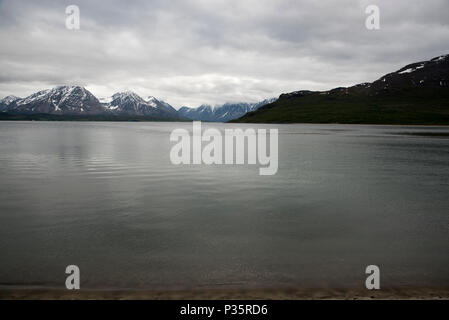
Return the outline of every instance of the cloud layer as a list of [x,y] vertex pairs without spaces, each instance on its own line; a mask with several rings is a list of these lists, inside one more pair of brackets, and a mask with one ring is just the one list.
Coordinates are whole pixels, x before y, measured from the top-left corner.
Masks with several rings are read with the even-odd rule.
[[[118,91],[132,90],[143,96],[153,95],[166,101],[178,108],[183,105],[196,106],[205,103],[212,104],[243,101],[254,102],[286,92],[305,89],[322,90],[374,80],[409,63],[427,59],[449,52],[449,2],[445,0],[369,0],[281,0],[208,0],[94,1],[0,0],[0,97],[11,94],[25,96],[38,90],[58,85],[83,85],[98,97],[108,96]],[[380,7],[382,29],[374,31],[365,29],[365,7],[373,3]],[[65,26],[65,7],[74,3],[80,7],[80,30],[68,30]]]

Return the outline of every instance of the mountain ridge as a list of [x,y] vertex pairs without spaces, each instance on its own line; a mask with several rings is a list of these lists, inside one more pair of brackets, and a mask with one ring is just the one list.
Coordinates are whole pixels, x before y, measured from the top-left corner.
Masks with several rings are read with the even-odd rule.
[[206,105],[202,105],[196,108],[190,108],[186,106],[181,107],[178,111],[181,115],[189,119],[194,120],[206,121],[215,122],[226,122],[240,117],[248,112],[255,111],[260,107],[269,103],[273,102],[278,98],[270,98],[259,102],[253,103],[239,102],[241,103],[232,103],[228,102],[221,105],[216,106]]
[[[19,118],[28,119],[39,119],[48,118],[54,120],[59,118],[64,119],[76,118],[80,120],[92,115],[97,119],[120,119],[173,120],[195,120],[225,122],[240,117],[248,111],[252,111],[265,104],[274,101],[274,98],[255,103],[226,103],[220,106],[212,107],[208,105],[203,105],[197,108],[183,107],[177,110],[167,103],[153,96],[149,96],[145,99],[132,91],[118,92],[109,97],[98,99],[84,87],[78,86],[58,86],[53,88],[39,91],[24,98],[10,95],[0,99],[0,113],[3,119],[15,119]],[[21,115],[26,117],[17,117]]]
[[182,120],[175,109],[167,103],[151,96],[146,100],[135,93],[131,91],[127,91],[116,93],[109,98],[105,99],[98,99],[89,91],[83,87],[79,86],[58,86],[53,88],[39,91],[24,98],[11,95],[0,100],[0,112],[4,114],[33,116],[36,115],[42,116],[49,115],[51,119],[57,119],[57,116],[65,116],[65,118],[72,116],[81,117],[92,116],[109,118],[113,119],[117,118],[124,119],[127,117],[134,119],[141,117],[149,120],[154,119],[154,120],[169,119]]
[[325,91],[314,91],[304,90],[281,94],[278,100],[229,122],[263,123],[338,123],[381,124],[436,124],[445,125],[449,124],[449,55],[447,54],[429,60],[409,64],[393,72],[389,73],[370,83],[363,83],[348,87],[340,87]]

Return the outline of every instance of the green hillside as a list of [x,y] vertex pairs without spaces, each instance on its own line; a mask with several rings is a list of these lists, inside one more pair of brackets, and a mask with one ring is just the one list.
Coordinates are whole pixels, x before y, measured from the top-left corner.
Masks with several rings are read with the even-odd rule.
[[311,123],[384,124],[410,124],[449,125],[449,54],[428,61],[415,63],[404,67],[397,71],[386,75],[372,83],[366,83],[347,88],[337,88],[326,92],[299,91],[281,95],[278,100],[231,122],[268,123]]
[[392,94],[385,94],[377,96],[371,96],[360,94],[349,94],[331,93],[327,94],[313,93],[300,97],[288,98],[283,96],[275,102],[265,106],[254,112],[249,113],[233,122],[266,123],[316,123],[379,124],[432,124],[449,125],[449,90],[421,89]]

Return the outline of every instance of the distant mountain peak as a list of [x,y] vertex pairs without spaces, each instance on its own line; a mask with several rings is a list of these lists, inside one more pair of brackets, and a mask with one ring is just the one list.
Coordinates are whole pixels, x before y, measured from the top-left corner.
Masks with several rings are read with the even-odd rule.
[[1,103],[0,108],[5,112],[22,113],[26,114],[35,113],[62,114],[100,114],[103,110],[97,98],[86,89],[80,86],[58,86],[53,88],[39,91],[25,98],[9,98]]
[[115,99],[133,99],[139,101],[145,101],[139,95],[132,91],[125,91],[121,92],[118,92],[112,95],[112,98]]
[[105,108],[114,114],[138,116],[145,116],[170,117],[175,118],[178,116],[176,110],[171,105],[152,96],[150,96],[145,100],[135,92],[127,90],[127,91],[118,92],[112,95],[112,97],[100,99],[102,102]]
[[248,112],[256,110],[260,107],[276,100],[276,98],[271,98],[255,103],[248,103],[244,102],[236,103],[227,102],[222,105],[218,105],[212,106],[208,104],[204,104],[196,108],[190,108],[185,106],[181,107],[178,111],[181,115],[189,119],[193,120],[197,120],[215,122],[226,122],[238,118],[242,116]]

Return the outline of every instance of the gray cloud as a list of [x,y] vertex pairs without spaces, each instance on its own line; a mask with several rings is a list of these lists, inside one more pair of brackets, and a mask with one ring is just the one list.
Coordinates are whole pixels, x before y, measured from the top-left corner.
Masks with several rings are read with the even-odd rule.
[[[0,0],[0,97],[11,94],[25,96],[37,90],[64,84],[77,84],[85,86],[98,97],[108,96],[117,91],[132,90],[143,96],[153,95],[179,107],[183,105],[195,106],[204,103],[212,104],[241,101],[253,102],[285,92],[303,89],[321,90],[373,80],[408,63],[425,59],[449,52],[449,2],[445,0],[412,1],[408,0],[342,0],[338,1],[292,0],[279,1],[271,0],[218,0],[86,1],[40,1]],[[381,10],[381,30],[369,32],[364,25],[366,16],[363,9],[369,4],[377,4]],[[81,12],[81,29],[76,31],[65,29],[65,7],[77,3]]]

